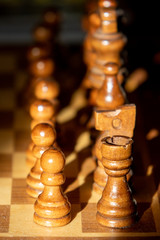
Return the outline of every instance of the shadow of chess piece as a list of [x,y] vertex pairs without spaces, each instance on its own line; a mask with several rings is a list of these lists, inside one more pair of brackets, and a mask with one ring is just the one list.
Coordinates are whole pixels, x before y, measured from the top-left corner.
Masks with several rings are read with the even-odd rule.
[[45,150],[46,151],[50,146],[52,146],[55,141],[56,137],[56,133],[53,127],[50,125],[46,123],[40,123],[33,128],[31,136],[32,140],[34,144],[33,149],[32,148],[33,155],[36,159],[36,161],[34,167],[31,169],[29,174],[28,174],[26,182],[27,182],[27,188],[26,190],[28,194],[32,197],[37,198],[38,196],[42,191],[44,187],[40,180],[41,172],[42,174],[42,169],[40,165],[40,160],[41,156]]
[[71,216],[70,212],[71,210],[71,206],[67,198],[63,193],[61,187],[61,185],[65,182],[65,178],[63,172],[63,171],[65,164],[65,158],[63,154],[59,149],[54,148],[50,148],[44,152],[41,158],[41,166],[43,170],[42,174],[41,175],[41,181],[44,185],[44,189],[42,193],[39,195],[37,200],[35,203],[34,207],[35,211],[34,216],[34,221],[38,224],[49,227],[55,227],[62,226],[68,224],[71,220]]
[[115,136],[111,137],[107,137],[102,140],[102,163],[106,172],[108,176],[108,180],[103,192],[102,197],[99,201],[97,205],[97,212],[96,217],[98,222],[103,225],[107,227],[116,228],[124,228],[129,227],[135,223],[137,218],[137,212],[136,201],[133,199],[132,194],[127,182],[126,178],[126,174],[129,172],[132,161],[131,153],[132,149],[132,144],[133,142],[131,138],[123,136]]

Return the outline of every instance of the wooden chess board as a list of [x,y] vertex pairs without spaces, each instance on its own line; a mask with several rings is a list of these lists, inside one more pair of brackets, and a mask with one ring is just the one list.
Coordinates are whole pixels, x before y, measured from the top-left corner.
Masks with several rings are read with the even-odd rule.
[[56,228],[48,228],[37,225],[33,221],[33,216],[34,210],[33,206],[35,199],[30,198],[26,193],[26,177],[29,170],[26,164],[26,157],[25,152],[30,140],[30,120],[28,114],[24,108],[19,105],[18,95],[26,79],[26,73],[19,68],[16,56],[12,53],[1,55],[0,60],[0,123],[0,239],[6,240],[11,238],[21,240],[26,239],[30,240],[37,239],[43,239],[47,240],[52,239],[96,239],[131,239],[132,236],[136,239],[151,239],[160,237],[160,202],[154,175],[152,169],[153,163],[148,153],[148,149],[142,127],[143,123],[143,117],[137,121],[135,136],[134,151],[134,164],[133,166],[134,176],[132,180],[132,187],[134,196],[138,203],[139,221],[136,225],[131,228],[119,230],[108,229],[99,225],[96,221],[96,204],[100,197],[99,195],[92,191],[93,173],[96,164],[90,156],[90,140],[88,131],[82,126],[78,126],[74,119],[60,125],[60,129],[62,138],[62,149],[66,156],[66,167],[65,169],[66,181],[64,189],[72,205],[72,220],[67,226]]

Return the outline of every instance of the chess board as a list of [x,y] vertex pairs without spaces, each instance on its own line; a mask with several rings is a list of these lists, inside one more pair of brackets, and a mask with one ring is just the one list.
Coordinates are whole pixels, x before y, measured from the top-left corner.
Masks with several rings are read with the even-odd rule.
[[63,187],[72,205],[72,220],[68,225],[57,228],[48,228],[40,226],[33,222],[34,205],[35,199],[30,198],[26,193],[26,179],[29,169],[26,165],[26,156],[25,152],[30,141],[30,119],[26,110],[20,103],[19,94],[24,85],[24,83],[27,79],[26,72],[20,68],[20,63],[18,58],[14,51],[8,53],[2,52],[0,56],[0,120],[0,239],[6,240],[11,239],[24,240],[43,239],[47,240],[52,239],[91,239],[131,239],[131,237],[137,239],[146,239],[160,238],[160,200],[157,188],[157,184],[153,169],[154,164],[148,146],[143,129],[143,116],[141,109],[137,108],[138,117],[136,126],[134,144],[134,151],[133,155],[134,159],[133,169],[134,173],[131,186],[135,198],[138,204],[139,220],[137,224],[131,228],[119,230],[111,229],[100,226],[96,221],[96,204],[100,197],[99,195],[92,191],[93,173],[96,165],[94,160],[90,156],[91,152],[89,132],[83,125],[79,126],[75,118],[59,124],[61,140],[60,138],[61,147],[66,156],[66,165],[65,169],[66,181]]

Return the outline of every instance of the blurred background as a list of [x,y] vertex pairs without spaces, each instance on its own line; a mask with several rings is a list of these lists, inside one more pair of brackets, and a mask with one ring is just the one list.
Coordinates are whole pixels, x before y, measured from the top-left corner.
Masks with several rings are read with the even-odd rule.
[[[38,24],[45,9],[52,6],[57,8],[61,16],[61,22],[58,40],[63,44],[81,44],[85,34],[82,29],[82,17],[86,11],[87,3],[93,1],[81,0],[40,0],[0,0],[0,46],[9,45],[29,45],[32,41],[32,29]],[[120,9],[121,18],[119,22],[119,29],[127,35],[128,39],[128,43],[127,47],[130,53],[129,58],[130,64],[137,62],[137,65],[148,65],[152,64],[152,60],[156,57],[156,61],[160,62],[160,31],[158,25],[160,23],[158,3],[154,2],[154,5],[143,0],[140,1],[136,0],[118,0],[118,5]],[[147,58],[149,62],[145,62]],[[158,52],[159,54],[155,56]]]

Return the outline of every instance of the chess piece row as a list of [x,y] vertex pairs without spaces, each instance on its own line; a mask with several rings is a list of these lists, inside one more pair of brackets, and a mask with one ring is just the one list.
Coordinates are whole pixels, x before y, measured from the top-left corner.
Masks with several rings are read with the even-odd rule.
[[125,93],[120,84],[123,82],[123,72],[121,68],[123,64],[120,54],[127,40],[125,36],[122,33],[118,32],[117,15],[116,7],[118,3],[114,0],[98,0],[98,14],[97,11],[91,14],[88,18],[88,34],[84,43],[84,60],[87,66],[87,72],[83,80],[82,87],[90,89],[89,103],[95,107],[95,122],[92,116],[89,126],[93,128],[95,123],[96,129],[101,131],[92,150],[94,159],[97,159],[98,165],[94,173],[94,181],[93,188],[98,194],[103,195],[97,206],[97,221],[105,226],[112,227],[127,227],[133,224],[137,216],[136,203],[133,199],[127,183],[132,174],[130,167],[132,161],[130,157],[130,150],[132,143],[133,132],[135,125],[135,105],[124,105],[127,102]]
[[35,42],[33,46],[28,49],[27,56],[29,63],[29,67],[31,78],[29,88],[29,94],[33,97],[29,107],[30,115],[32,119],[31,124],[31,129],[32,133],[31,136],[32,140],[27,151],[27,163],[31,168],[26,180],[27,184],[27,191],[28,195],[37,199],[34,205],[35,208],[34,221],[40,225],[52,227],[66,225],[71,219],[71,206],[67,198],[63,193],[61,186],[65,181],[63,171],[65,163],[65,158],[56,141],[56,117],[58,106],[58,102],[57,97],[59,93],[59,84],[54,80],[53,75],[55,65],[50,56],[54,45],[53,40],[55,37],[59,20],[57,12],[50,10],[44,14],[43,20],[44,22],[36,27],[33,34]]
[[[94,151],[98,159],[99,167],[99,171],[95,172],[95,182],[94,186],[99,184],[100,193],[103,191],[102,197],[97,206],[97,221],[105,226],[118,228],[127,227],[133,224],[137,216],[136,203],[132,197],[126,178],[126,176],[129,172],[132,160],[131,155],[131,150],[133,131],[135,123],[135,106],[126,106],[118,107],[125,103],[125,95],[118,81],[118,72],[120,64],[119,58],[121,49],[124,44],[124,39],[123,35],[117,33],[115,8],[116,1],[106,1],[99,1],[100,14],[102,21],[102,25],[93,38],[92,43],[95,48],[96,58],[93,57],[92,68],[88,70],[93,76],[90,78],[97,81],[91,81],[93,85],[90,97],[90,102],[97,107],[95,117],[96,128],[104,133],[98,139]],[[40,102],[34,102],[30,109],[31,115],[33,116],[32,143],[31,153],[35,161],[34,166],[31,170],[27,178],[27,191],[29,195],[36,198],[34,220],[39,224],[47,226],[59,226],[67,224],[71,220],[70,209],[70,205],[67,199],[63,193],[60,186],[64,183],[64,176],[62,172],[64,167],[64,156],[55,142],[56,140],[54,117],[55,110],[51,109],[53,105],[53,101],[47,102],[46,98],[41,97],[45,99]],[[110,114],[113,128],[108,130],[106,119],[106,114]],[[112,45],[108,48],[101,43],[107,41]],[[125,122],[132,122],[126,130]],[[38,68],[43,68],[44,64],[37,64]],[[31,68],[33,73],[37,74],[36,68]],[[103,176],[102,186],[98,183]],[[106,21],[110,22],[106,27]],[[111,3],[107,6],[106,2]],[[116,50],[113,50],[113,44]],[[44,115],[41,119],[38,117]],[[108,11],[108,16],[105,12]],[[37,83],[35,89],[37,89]]]

